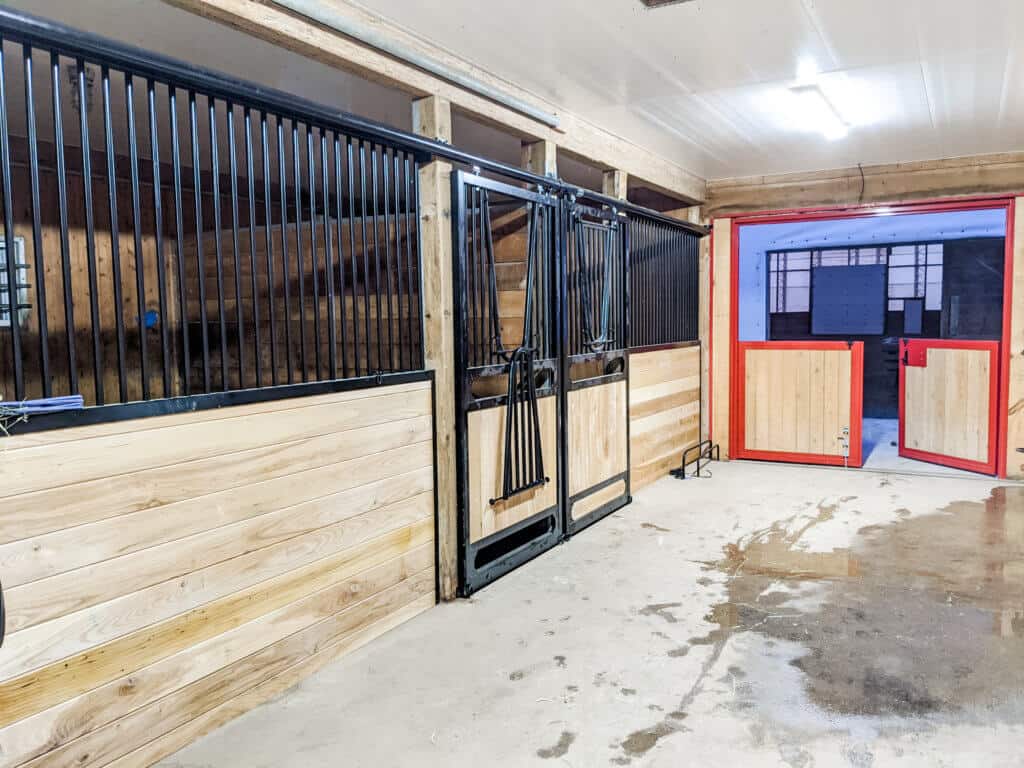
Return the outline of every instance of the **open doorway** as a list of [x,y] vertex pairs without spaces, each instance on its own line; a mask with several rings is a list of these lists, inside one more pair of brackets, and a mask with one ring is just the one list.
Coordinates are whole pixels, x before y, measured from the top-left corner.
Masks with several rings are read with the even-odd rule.
[[[737,456],[839,464],[894,471],[998,473],[999,393],[1005,313],[1007,204],[976,205],[863,211],[852,214],[768,217],[738,224],[735,238],[736,342],[736,438]],[[817,447],[812,452],[779,450],[779,440]],[[849,347],[849,364],[842,359],[843,346]],[[759,452],[758,444],[777,449]]]

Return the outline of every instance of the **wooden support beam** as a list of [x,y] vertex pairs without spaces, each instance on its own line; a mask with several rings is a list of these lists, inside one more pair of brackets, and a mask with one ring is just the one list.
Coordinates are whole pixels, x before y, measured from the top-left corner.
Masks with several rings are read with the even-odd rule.
[[1013,271],[1011,321],[1010,337],[1008,341],[1010,348],[1007,431],[1007,477],[1024,480],[1024,453],[1019,452],[1024,446],[1024,197],[1017,197],[1015,201],[1013,256]]
[[[421,166],[419,176],[420,211],[419,230],[421,239],[425,354],[425,366],[435,374],[435,402],[434,406],[436,474],[438,573],[441,600],[452,600],[456,595],[458,580],[458,532],[455,430],[455,404],[452,257],[451,188],[452,164],[447,162],[435,161]],[[445,98],[431,96],[414,101],[412,109],[412,120],[415,133],[433,139],[451,142],[451,105]]]
[[328,65],[398,89],[417,98],[434,95],[449,99],[453,108],[487,124],[496,125],[526,141],[549,140],[570,155],[607,167],[620,167],[651,188],[695,203],[705,200],[707,182],[673,162],[538,98],[522,89],[426,42],[388,21],[345,0],[329,0],[332,11],[386,35],[403,48],[429,57],[446,66],[462,70],[477,80],[559,115],[560,124],[557,129],[392,57],[379,50],[269,3],[246,0],[163,0],[169,4],[222,23]]
[[966,195],[1020,193],[1024,188],[1024,151],[926,161],[867,166],[820,171],[727,179],[709,182],[706,209],[707,215],[718,216],[758,211],[825,206],[850,205],[941,198]]
[[730,336],[731,320],[732,220],[725,218],[715,219],[713,227],[713,256],[711,298],[713,302],[711,336],[711,440],[719,444],[722,458],[727,459],[730,453],[730,397],[731,351]]
[[628,176],[627,172],[616,169],[611,170],[606,170],[603,175],[602,193],[606,195],[622,200],[627,200],[628,182]]
[[557,148],[554,142],[546,140],[522,143],[522,167],[535,174],[544,176],[557,177]]

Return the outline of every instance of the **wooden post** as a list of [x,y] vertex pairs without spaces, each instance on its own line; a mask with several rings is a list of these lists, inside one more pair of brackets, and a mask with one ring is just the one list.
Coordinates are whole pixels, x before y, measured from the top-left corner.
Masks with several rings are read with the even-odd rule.
[[622,200],[627,200],[628,182],[628,174],[624,171],[615,169],[605,171],[603,175],[603,181],[602,190],[605,195]]
[[712,383],[710,395],[711,399],[711,440],[719,444],[722,459],[730,459],[730,421],[731,331],[732,221],[726,217],[714,220],[713,231],[713,251],[712,296],[713,308],[711,336],[711,371]]
[[523,142],[522,147],[522,167],[526,170],[538,175],[557,177],[557,149],[554,142],[546,140],[533,142]]
[[[458,553],[457,479],[456,475],[454,354],[451,195],[452,163],[436,160],[421,166],[419,174],[420,237],[422,246],[422,268],[425,353],[425,366],[435,374],[435,419],[438,575],[441,600],[450,600],[455,597],[458,583]],[[412,112],[413,129],[417,134],[436,140],[451,142],[451,107],[447,100],[434,96],[414,100]]]
[[1013,230],[1013,251],[1010,338],[1003,341],[1010,344],[1006,455],[1007,477],[1015,479],[1024,479],[1024,454],[1018,451],[1024,448],[1024,197],[1016,197]]

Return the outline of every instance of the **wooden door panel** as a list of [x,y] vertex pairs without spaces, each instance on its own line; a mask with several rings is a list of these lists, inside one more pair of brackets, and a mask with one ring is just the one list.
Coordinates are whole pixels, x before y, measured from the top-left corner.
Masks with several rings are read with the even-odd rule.
[[[863,346],[860,341],[848,346],[845,342],[743,342],[738,345],[737,373],[739,377],[738,418],[736,457],[825,464],[860,466],[863,368]],[[848,430],[845,450],[843,440],[844,430]]]
[[972,341],[915,339],[901,341],[900,390],[900,455],[953,467],[994,474],[996,459],[996,420],[999,343],[994,341]]

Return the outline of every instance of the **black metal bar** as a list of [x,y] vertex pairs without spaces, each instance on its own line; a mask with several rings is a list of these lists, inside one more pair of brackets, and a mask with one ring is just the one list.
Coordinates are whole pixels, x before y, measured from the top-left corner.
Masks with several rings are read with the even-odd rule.
[[405,361],[406,355],[406,344],[410,337],[404,334],[403,321],[407,318],[408,300],[403,290],[402,251],[402,227],[403,217],[400,201],[400,184],[399,180],[400,162],[399,151],[394,151],[392,156],[393,166],[393,172],[395,231],[395,250],[397,285],[398,327],[399,346],[398,355],[399,369],[404,369],[408,366]]
[[163,239],[161,169],[159,142],[159,126],[154,81],[147,80],[147,92],[151,149],[153,196],[154,238],[158,285],[159,320],[160,324],[162,364],[162,381],[164,398],[172,395],[172,384],[170,376],[171,358],[168,317],[167,284],[167,275]]
[[103,96],[103,123],[104,151],[106,155],[106,188],[111,226],[111,269],[114,287],[114,321],[117,335],[118,355],[118,395],[122,403],[128,399],[127,345],[125,339],[124,302],[121,268],[121,240],[118,221],[118,191],[117,158],[114,146],[114,121],[111,106],[111,71],[104,67],[101,73]]
[[243,305],[241,290],[241,265],[238,218],[239,218],[237,173],[237,152],[234,117],[234,104],[228,101],[225,105],[226,111],[226,128],[228,135],[231,210],[232,218],[232,240],[237,333],[237,344],[239,388],[245,388],[245,374],[244,351],[245,347]]
[[[256,229],[255,186],[255,171],[252,132],[252,109],[243,108],[244,118],[245,143],[248,195],[248,233],[251,277],[254,359],[255,387],[262,387],[262,351],[259,306],[258,270],[255,245]],[[268,279],[270,274],[268,269]]]
[[[4,236],[8,297],[8,309],[10,322],[12,365],[14,377],[14,399],[21,400],[25,398],[25,386],[21,342],[21,334],[19,326],[18,275],[16,260],[13,215],[14,201],[12,193],[11,160],[6,79],[6,58],[3,52],[4,39],[0,36],[0,173],[2,177]],[[44,275],[38,274],[35,279],[42,280]]]
[[374,288],[376,325],[377,371],[383,371],[383,345],[381,293],[381,280],[379,234],[378,176],[378,148],[372,145],[370,149],[372,178],[371,187],[372,191],[373,243],[375,274]]
[[264,224],[267,290],[270,342],[271,382],[275,387],[279,383],[275,305],[274,298],[275,289],[274,280],[272,218],[272,200],[270,154],[266,112],[260,112],[262,169],[264,184]]
[[305,279],[304,270],[301,225],[301,157],[299,148],[298,121],[293,120],[291,124],[295,217],[296,251],[296,259],[299,311],[298,312],[301,377],[303,382],[308,381],[308,367],[306,347],[305,296]]
[[282,244],[282,271],[284,298],[285,357],[286,361],[287,381],[290,385],[294,381],[292,359],[292,329],[290,275],[288,244],[287,185],[284,133],[283,120],[279,115],[276,120],[277,131],[278,169],[278,175],[281,221],[280,228]]
[[310,209],[310,243],[311,275],[313,307],[314,345],[314,359],[316,368],[315,379],[321,379],[321,332],[319,292],[319,281],[317,261],[316,208],[316,182],[315,163],[313,145],[313,128],[307,124],[305,132],[307,149],[307,173],[309,189]]
[[204,232],[203,227],[201,165],[201,144],[199,135],[198,112],[195,91],[188,91],[189,105],[190,137],[193,170],[194,216],[196,235],[196,251],[198,300],[202,346],[203,380],[203,392],[208,393],[212,390],[211,379],[208,316],[206,302],[206,280],[203,247]]
[[[389,165],[387,149],[382,147],[381,150],[384,211],[383,215],[384,227],[386,291],[388,354],[388,367],[392,372],[396,369],[393,333],[393,309],[392,305],[393,291],[393,278],[391,264],[391,231],[389,209],[390,192],[389,171]],[[378,297],[380,297],[380,287],[378,283]],[[380,310],[378,305],[378,314]]]
[[[216,99],[207,96],[208,132],[210,148],[211,185],[214,219],[214,243],[215,253],[221,368],[221,388],[226,391],[230,386],[228,366],[227,328],[223,269],[222,226],[220,178],[219,143],[217,128]],[[207,300],[205,294],[201,300]]]
[[50,376],[49,349],[47,318],[46,284],[41,222],[41,209],[37,127],[33,75],[33,52],[31,46],[23,46],[25,89],[26,119],[31,190],[33,250],[39,336],[40,368],[43,397],[49,397],[53,394]]
[[[184,395],[191,394],[191,366],[186,275],[184,260],[183,243],[184,237],[179,128],[178,124],[176,87],[172,84],[168,84],[168,107],[170,119],[172,166],[175,212],[175,240],[178,282],[179,317],[182,339],[182,361],[180,367]],[[113,154],[112,145],[108,150],[109,174],[113,180]],[[120,301],[116,300],[118,311],[120,319]]]
[[[335,213],[337,232],[338,278],[338,291],[340,310],[341,350],[341,362],[342,376],[348,378],[347,326],[346,319],[346,283],[345,256],[343,242],[342,219],[342,207],[343,201],[342,186],[341,143],[339,133],[334,133],[334,160]],[[352,222],[350,219],[349,228],[351,233]]]
[[366,356],[365,370],[369,373],[373,370],[370,365],[370,351],[371,343],[368,276],[369,276],[369,262],[368,245],[366,224],[367,212],[366,165],[365,143],[360,143],[359,147],[360,167],[360,202],[361,238],[363,261],[363,279],[365,340]]
[[351,301],[353,328],[354,370],[357,377],[361,369],[359,363],[360,344],[359,339],[359,320],[357,308],[358,284],[358,261],[356,257],[355,242],[355,192],[354,169],[354,150],[351,137],[347,137],[346,141],[347,153],[347,170],[349,205],[349,256],[352,266],[352,303]]
[[[422,363],[422,346],[419,338],[413,336],[413,296],[416,296],[416,327],[422,334],[422,323],[419,308],[421,294],[419,260],[420,251],[418,237],[418,194],[414,195],[415,189],[410,168],[413,159],[407,155],[404,159],[404,170],[403,175],[405,198],[406,232],[406,250],[407,284],[409,288],[409,305],[407,309],[407,320],[410,349],[410,367],[419,367]],[[414,236],[416,240],[415,254],[416,258],[414,276],[414,250],[413,246]],[[413,349],[420,351],[420,358],[413,354]]]
[[89,284],[89,322],[92,332],[92,375],[95,385],[97,406],[102,406],[104,400],[103,393],[103,351],[101,335],[102,328],[99,316],[99,290],[96,275],[96,231],[92,203],[92,151],[89,145],[89,113],[87,100],[89,93],[85,77],[85,62],[79,58],[75,63],[75,84],[78,89],[79,117],[79,146],[82,152],[82,202],[85,219],[85,261]]
[[146,337],[146,297],[144,257],[142,241],[138,146],[134,96],[134,75],[130,72],[125,72],[125,98],[130,161],[131,193],[136,281],[137,307],[138,311],[137,324],[139,339],[140,372],[141,380],[141,399],[149,400],[149,374]]
[[322,129],[320,137],[321,171],[321,181],[323,196],[323,227],[325,246],[325,271],[328,314],[328,364],[329,378],[338,378],[337,353],[336,311],[335,302],[333,253],[332,244],[332,234],[330,224],[330,212],[329,157],[327,133],[326,129]]

